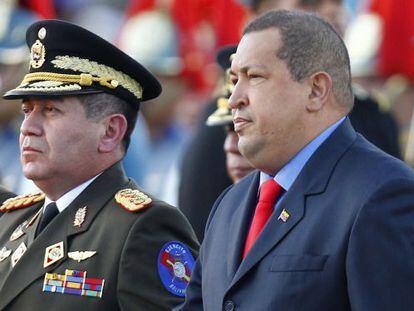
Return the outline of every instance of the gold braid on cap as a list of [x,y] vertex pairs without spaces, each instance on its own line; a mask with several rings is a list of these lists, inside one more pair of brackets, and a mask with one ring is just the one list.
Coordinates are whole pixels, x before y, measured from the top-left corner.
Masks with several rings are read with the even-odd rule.
[[51,81],[72,83],[76,83],[83,86],[90,86],[93,82],[97,82],[103,86],[114,89],[119,85],[130,91],[133,95],[139,99],[142,99],[142,88],[140,84],[129,76],[108,66],[100,64],[96,62],[76,57],[64,56],[57,56],[52,62],[56,68],[82,72],[78,75],[74,74],[62,74],[50,72],[36,72],[27,74],[22,81],[21,86],[27,85],[29,83],[35,81]]

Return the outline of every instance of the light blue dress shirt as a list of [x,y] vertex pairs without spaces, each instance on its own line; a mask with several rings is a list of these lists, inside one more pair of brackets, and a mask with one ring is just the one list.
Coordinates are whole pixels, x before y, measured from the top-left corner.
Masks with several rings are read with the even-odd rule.
[[277,201],[275,205],[275,210],[279,206],[285,194],[290,188],[296,179],[307,162],[313,154],[318,148],[334,131],[345,119],[347,117],[343,117],[320,134],[302,149],[274,176],[261,172],[260,177],[260,186],[266,181],[272,177],[284,190],[284,191]]

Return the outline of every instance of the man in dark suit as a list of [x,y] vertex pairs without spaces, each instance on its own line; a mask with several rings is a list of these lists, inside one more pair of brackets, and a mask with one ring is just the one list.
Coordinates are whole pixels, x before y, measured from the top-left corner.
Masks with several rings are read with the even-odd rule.
[[414,304],[411,288],[414,281],[414,200],[414,173],[404,163],[386,154],[355,132],[346,116],[352,108],[353,100],[348,54],[342,40],[328,23],[311,14],[285,11],[271,11],[257,18],[246,27],[231,67],[234,90],[229,100],[241,152],[258,170],[224,192],[215,203],[208,221],[206,233],[182,310],[410,310]]
[[[179,188],[179,201],[178,205],[193,226],[200,241],[203,240],[205,226],[209,213],[214,202],[221,192],[231,185],[232,181],[227,176],[225,158],[222,149],[226,136],[220,128],[206,126],[205,121],[215,110],[216,105],[215,101],[208,104],[201,118],[192,140],[184,154],[184,159],[181,169],[181,176]],[[349,115],[352,126],[369,141],[381,149],[394,157],[401,158],[401,152],[399,144],[399,130],[395,119],[389,111],[382,111],[377,102],[364,91],[355,92],[354,107]],[[336,30],[341,33],[344,31],[344,5],[342,0],[238,0],[253,12],[254,16],[272,9],[287,9],[303,10],[317,13],[336,26]]]
[[32,25],[27,32],[27,42],[30,49],[30,71],[19,86],[5,94],[6,99],[23,98],[22,109],[24,116],[20,136],[21,160],[25,176],[34,181],[43,193],[21,196],[5,201],[0,209],[6,213],[0,220],[0,310],[169,310],[182,301],[191,273],[198,246],[193,230],[186,219],[177,209],[146,194],[132,180],[127,178],[120,163],[127,149],[141,101],[157,97],[161,92],[161,85],[145,68],[109,43],[90,32],[73,24],[59,21],[42,21]]

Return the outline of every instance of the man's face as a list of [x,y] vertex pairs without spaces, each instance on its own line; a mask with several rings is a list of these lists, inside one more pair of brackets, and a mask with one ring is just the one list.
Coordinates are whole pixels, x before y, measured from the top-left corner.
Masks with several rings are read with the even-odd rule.
[[228,174],[231,179],[233,183],[237,183],[241,179],[251,172],[254,168],[251,165],[240,153],[238,149],[238,138],[237,134],[232,130],[227,130],[226,138],[224,144],[224,149],[226,156],[226,165]]
[[80,183],[91,172],[97,159],[98,149],[98,143],[104,132],[104,127],[98,122],[94,122],[86,118],[86,113],[76,97],[62,97],[54,99],[31,98],[21,104],[24,115],[24,119],[22,123],[20,136],[21,158],[24,173],[27,178],[32,179],[42,190],[42,185],[47,187],[54,183],[64,183],[61,185],[71,187]]
[[305,106],[310,92],[309,84],[297,82],[293,80],[285,62],[279,59],[276,54],[281,45],[281,39],[278,29],[271,28],[262,31],[247,33],[240,41],[231,69],[231,78],[235,87],[229,101],[230,105],[233,110],[233,118],[235,130],[239,136],[239,150],[249,161],[253,166],[273,175],[305,145],[304,133],[306,112]]

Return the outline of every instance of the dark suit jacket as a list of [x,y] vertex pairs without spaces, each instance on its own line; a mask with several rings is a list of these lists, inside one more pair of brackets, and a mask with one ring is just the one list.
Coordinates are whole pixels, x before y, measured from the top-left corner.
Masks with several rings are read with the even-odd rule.
[[[273,215],[245,259],[241,263],[241,253],[257,198],[259,172],[253,173],[223,193],[216,202],[208,221],[205,237],[187,292],[187,300],[182,310],[235,310],[318,310],[413,310],[414,296],[412,292],[414,281],[414,173],[405,164],[379,150],[354,131],[347,119],[318,149],[309,160]],[[284,208],[290,216],[285,223],[278,218]]]
[[[144,210],[134,213],[125,210],[113,199],[118,190],[126,188],[137,188],[134,182],[127,179],[119,162],[104,172],[95,180],[63,211],[57,216],[52,221],[35,240],[34,233],[40,217],[28,228],[23,236],[14,241],[9,241],[9,237],[17,226],[33,216],[41,207],[43,202],[22,209],[7,213],[0,218],[0,245],[15,250],[21,242],[25,242],[28,249],[12,270],[10,257],[0,263],[0,310],[123,310],[169,310],[183,299],[172,294],[163,286],[158,273],[157,263],[159,253],[163,245],[170,241],[180,241],[189,247],[193,256],[197,256],[198,245],[194,233],[185,217],[177,209],[153,198],[152,206]],[[98,298],[46,292],[41,291],[45,272],[65,274],[65,269],[86,271],[89,278],[105,279],[102,299]],[[64,243],[65,257],[50,267],[43,268],[45,248],[61,241]],[[79,262],[68,258],[68,251],[97,251],[94,256]],[[86,221],[79,228],[73,225],[76,211],[87,205]]]

